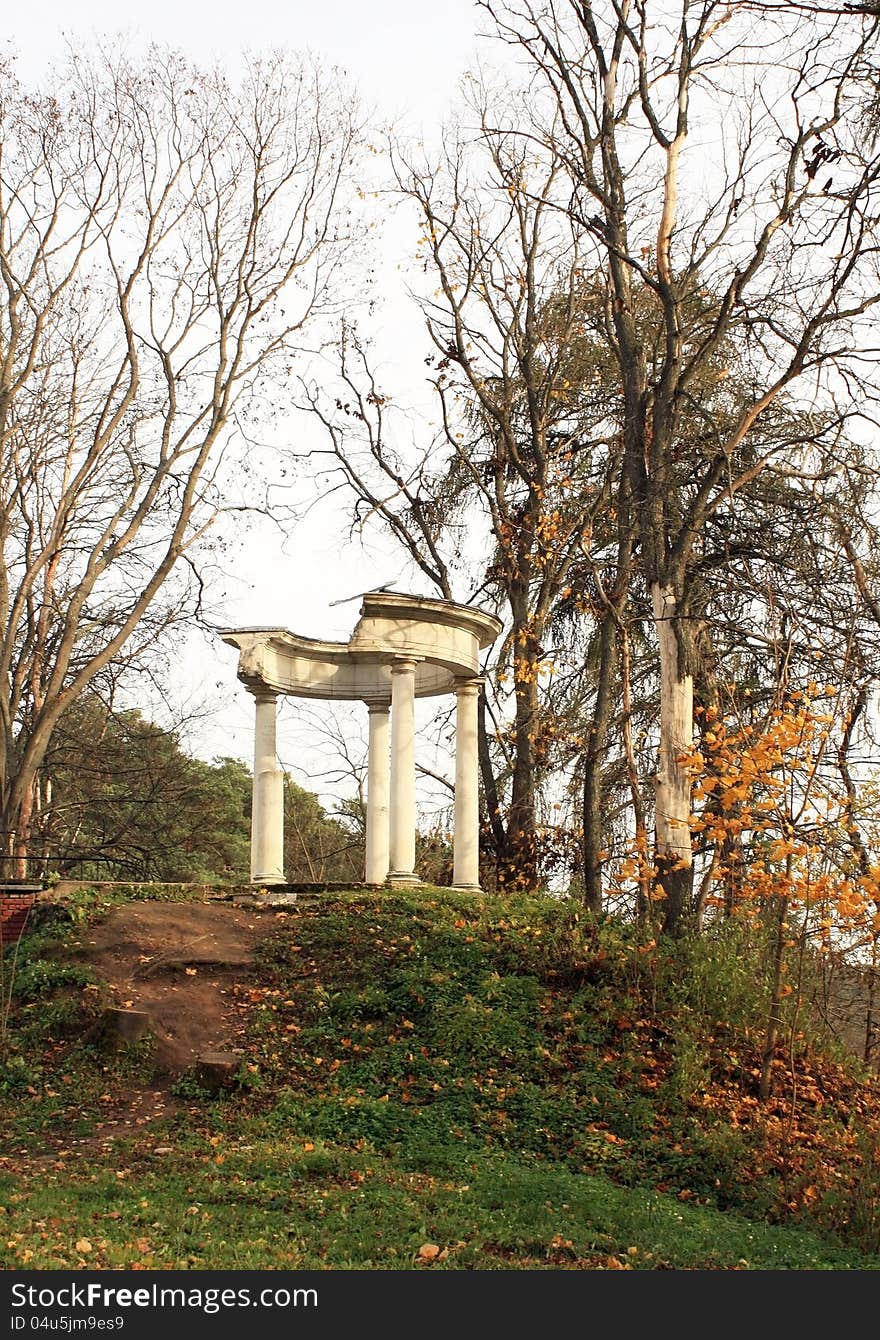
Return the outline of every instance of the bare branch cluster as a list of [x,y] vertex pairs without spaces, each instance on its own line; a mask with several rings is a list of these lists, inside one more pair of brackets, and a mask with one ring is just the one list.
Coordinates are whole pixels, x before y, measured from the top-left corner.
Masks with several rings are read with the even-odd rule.
[[159,599],[169,577],[199,548],[222,503],[223,471],[235,418],[288,367],[304,331],[339,300],[337,280],[348,250],[344,195],[359,137],[355,106],[346,93],[311,63],[279,56],[252,60],[235,86],[219,70],[201,71],[177,53],[153,49],[141,61],[109,48],[90,60],[73,53],[49,92],[28,90],[6,69],[0,85],[0,578],[0,801],[5,827],[25,841],[40,763],[58,718],[105,667],[148,646],[200,593],[177,584],[172,602]]

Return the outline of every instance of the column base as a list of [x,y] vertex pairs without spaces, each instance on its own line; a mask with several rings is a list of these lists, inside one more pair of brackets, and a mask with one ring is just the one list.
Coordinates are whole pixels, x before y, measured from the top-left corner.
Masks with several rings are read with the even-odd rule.
[[474,883],[454,883],[449,887],[455,891],[460,891],[472,893],[482,893],[484,892],[478,884]]
[[286,880],[283,874],[275,873],[263,875],[252,875],[249,881],[251,885],[259,885],[264,886],[285,884]]
[[387,876],[385,881],[386,885],[398,887],[417,887],[422,885],[423,881],[413,872],[391,871]]

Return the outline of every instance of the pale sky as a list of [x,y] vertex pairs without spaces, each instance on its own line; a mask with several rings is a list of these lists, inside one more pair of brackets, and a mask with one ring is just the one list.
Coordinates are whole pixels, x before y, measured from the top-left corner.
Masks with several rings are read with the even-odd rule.
[[[87,48],[99,36],[129,35],[134,42],[155,40],[177,47],[206,64],[216,59],[233,67],[239,51],[279,47],[308,52],[346,71],[377,127],[392,120],[430,139],[452,104],[459,79],[474,60],[485,19],[472,0],[444,0],[443,6],[429,6],[414,0],[289,0],[288,4],[266,0],[156,0],[133,11],[107,0],[42,0],[39,5],[8,6],[3,21],[3,47],[16,53],[21,77],[37,79],[68,42]],[[402,561],[375,543],[368,556],[345,544],[336,527],[318,509],[282,543],[277,535],[245,543],[233,564],[223,611],[225,626],[286,626],[306,636],[346,639],[357,619],[359,602],[332,604],[354,593],[396,581]],[[187,744],[202,757],[225,754],[251,758],[253,701],[236,679],[236,652],[221,644],[207,650],[202,639],[193,639],[176,666],[181,700],[209,704],[213,713],[190,737]],[[384,250],[389,269],[384,320],[386,341],[400,324],[400,345],[418,355],[417,312],[407,309],[395,250],[397,233],[392,229]],[[297,704],[288,702],[279,721],[279,756],[298,780],[330,798],[313,762],[306,761],[307,776],[295,766],[305,760],[296,724]]]
[[475,31],[484,24],[472,0],[446,0],[433,7],[415,0],[289,0],[288,4],[270,0],[201,0],[153,0],[134,11],[110,0],[42,0],[39,5],[7,6],[2,22],[6,43],[18,50],[24,71],[40,70],[49,56],[63,48],[64,34],[86,43],[95,35],[123,32],[172,44],[204,60],[233,59],[240,50],[279,46],[309,51],[348,70],[367,102],[374,103],[386,117],[405,111],[416,120],[431,121],[442,114],[458,78],[470,64],[476,45]]

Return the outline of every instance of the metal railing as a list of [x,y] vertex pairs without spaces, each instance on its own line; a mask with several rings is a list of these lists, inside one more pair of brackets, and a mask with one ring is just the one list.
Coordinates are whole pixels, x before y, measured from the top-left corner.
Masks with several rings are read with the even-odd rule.
[[118,863],[114,858],[103,855],[78,854],[68,848],[52,847],[38,838],[30,844],[26,855],[14,854],[16,836],[15,832],[0,830],[0,884],[11,885],[23,883],[45,885],[53,874],[68,878],[84,878],[107,879],[112,878]]

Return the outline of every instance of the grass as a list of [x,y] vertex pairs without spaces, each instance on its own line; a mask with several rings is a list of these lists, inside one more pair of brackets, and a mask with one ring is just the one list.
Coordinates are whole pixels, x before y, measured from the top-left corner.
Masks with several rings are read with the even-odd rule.
[[468,1182],[409,1171],[395,1161],[331,1143],[306,1151],[306,1143],[258,1135],[245,1144],[239,1132],[224,1142],[225,1154],[218,1157],[208,1142],[179,1142],[172,1157],[130,1152],[118,1168],[99,1166],[84,1174],[57,1167],[25,1189],[9,1176],[0,1185],[6,1209],[2,1224],[4,1269],[22,1265],[37,1269],[73,1267],[211,1269],[401,1269],[419,1265],[423,1245],[438,1244],[443,1254],[431,1268],[830,1269],[876,1268],[877,1264],[858,1252],[836,1247],[809,1231],[757,1223],[709,1208],[682,1204],[669,1195],[618,1187],[607,1178],[527,1165],[502,1155],[461,1167]]
[[68,977],[59,929],[38,932],[22,958],[24,989],[15,1022],[21,1044],[0,1075],[0,1116],[5,1134],[0,1172],[0,1266],[33,1268],[268,1269],[877,1269],[876,1085],[817,1052],[815,1039],[801,1037],[797,1062],[799,1110],[781,1057],[774,1101],[762,1108],[753,1094],[761,1002],[739,947],[648,947],[626,927],[588,922],[556,903],[523,897],[500,900],[422,891],[330,896],[287,919],[264,948],[256,972],[239,986],[239,1004],[250,1020],[246,1085],[212,1100],[186,1077],[176,1085],[178,1108],[107,1143],[94,1137],[102,1115],[152,1078],[149,1048],[134,1048],[108,1059],[71,1036],[80,1013],[93,1014],[100,984]]

